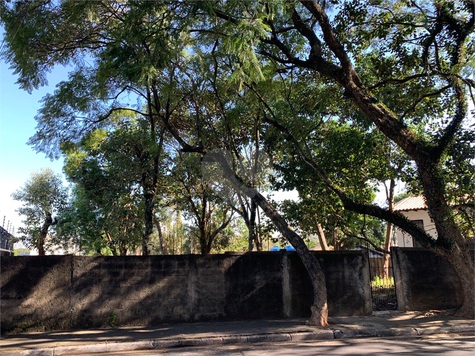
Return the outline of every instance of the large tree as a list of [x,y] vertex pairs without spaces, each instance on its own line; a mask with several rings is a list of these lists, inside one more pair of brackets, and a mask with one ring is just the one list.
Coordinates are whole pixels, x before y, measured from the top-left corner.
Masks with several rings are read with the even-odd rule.
[[[24,227],[19,227],[20,239],[29,247],[37,248],[39,256],[46,254],[47,239],[48,235],[52,233],[50,228],[54,226],[58,223],[57,215],[66,207],[68,195],[68,190],[63,185],[61,177],[57,175],[50,169],[46,168],[32,174],[29,180],[25,182],[24,186],[12,194],[13,198],[23,203],[22,207],[17,210],[19,214],[25,217],[23,221]],[[59,244],[50,241],[52,247]]]
[[[162,150],[162,141],[151,144],[148,140],[147,123],[139,118],[117,115],[109,130],[99,129],[90,132],[77,144],[70,142],[63,143],[62,148],[65,155],[65,171],[70,181],[76,184],[73,202],[73,214],[69,214],[76,223],[76,228],[82,230],[92,241],[86,245],[96,246],[101,240],[109,247],[113,254],[124,254],[137,247],[137,233],[148,223],[153,225],[144,231],[149,231],[146,238],[142,235],[142,253],[146,254],[143,245],[148,245],[154,222],[155,200],[158,190],[159,178],[164,178],[155,159],[161,154],[155,155],[151,152]],[[94,229],[87,228],[92,224]],[[85,239],[81,237],[84,245]],[[152,199],[147,195],[152,195]]]

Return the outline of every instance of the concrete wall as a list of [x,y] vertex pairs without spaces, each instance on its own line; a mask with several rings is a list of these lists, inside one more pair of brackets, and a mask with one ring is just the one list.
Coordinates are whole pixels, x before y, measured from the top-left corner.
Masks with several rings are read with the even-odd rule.
[[2,256],[1,260],[0,281],[0,311],[1,317],[0,322],[2,330],[15,326],[20,329],[36,325],[47,325],[49,329],[64,329],[70,327],[69,314],[71,300],[70,295],[71,283],[71,267],[72,261],[71,257],[61,256],[52,256],[43,258],[33,257],[24,257]]
[[428,310],[435,309],[448,309],[460,306],[463,300],[463,296],[462,287],[459,279],[451,264],[445,259],[428,250],[417,248],[399,248],[392,247],[392,259],[396,286],[396,290],[398,309],[402,311]]
[[[86,257],[60,256],[30,257],[1,257],[1,324],[2,332],[14,330],[53,330],[73,328],[103,327],[114,323],[118,325],[151,325],[167,322],[178,322],[298,317],[310,316],[309,308],[312,302],[312,288],[308,275],[295,252],[264,252],[243,254],[170,256]],[[315,253],[326,274],[330,316],[371,314],[371,296],[367,253],[362,251]]]

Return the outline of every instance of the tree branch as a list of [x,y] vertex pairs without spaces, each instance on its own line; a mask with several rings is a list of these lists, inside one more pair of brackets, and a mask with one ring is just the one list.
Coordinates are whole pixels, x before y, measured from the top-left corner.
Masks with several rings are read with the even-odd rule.
[[443,93],[445,90],[450,89],[450,87],[452,86],[448,85],[434,92],[430,93],[428,93],[418,98],[409,109],[408,109],[402,114],[401,119],[402,119],[409,113],[415,110],[416,106],[422,101],[426,98],[433,97],[435,97]]
[[403,78],[398,79],[396,78],[390,78],[380,82],[368,88],[369,90],[373,90],[390,83],[402,84],[410,81],[414,79],[422,78],[427,77],[427,73],[423,73],[421,74],[417,74]]
[[460,127],[462,122],[466,116],[467,110],[465,98],[465,94],[463,90],[459,80],[454,79],[454,87],[456,94],[457,100],[456,111],[454,116],[450,123],[446,127],[443,133],[443,135],[439,138],[438,143],[432,150],[432,154],[439,160],[444,152],[447,148],[449,144],[453,141],[456,133]]

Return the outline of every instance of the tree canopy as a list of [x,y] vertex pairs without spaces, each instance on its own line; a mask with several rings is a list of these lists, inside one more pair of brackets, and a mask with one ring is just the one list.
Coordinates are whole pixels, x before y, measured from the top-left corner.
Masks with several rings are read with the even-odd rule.
[[64,187],[60,176],[55,174],[51,169],[47,168],[31,174],[31,178],[24,184],[24,186],[12,194],[13,198],[23,203],[22,207],[17,210],[19,214],[24,216],[24,227],[19,228],[20,240],[28,247],[37,248],[39,255],[44,255],[48,249],[52,249],[58,245],[55,232],[50,229],[56,225],[58,215],[66,208],[68,195],[68,189]]

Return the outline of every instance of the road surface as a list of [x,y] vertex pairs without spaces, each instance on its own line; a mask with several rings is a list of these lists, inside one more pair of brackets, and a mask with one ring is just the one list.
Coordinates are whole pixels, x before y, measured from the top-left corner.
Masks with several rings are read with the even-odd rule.
[[275,356],[294,355],[303,356],[326,355],[363,355],[367,356],[392,355],[433,355],[456,356],[475,355],[475,335],[459,334],[450,334],[446,335],[433,335],[425,337],[401,338],[372,338],[346,339],[322,341],[276,343],[274,344],[265,343],[193,347],[177,348],[154,350],[120,352],[100,354],[106,356],[122,356],[126,355],[141,356],[156,356],[160,355],[179,356],[205,355],[248,356],[259,356],[264,355]]

